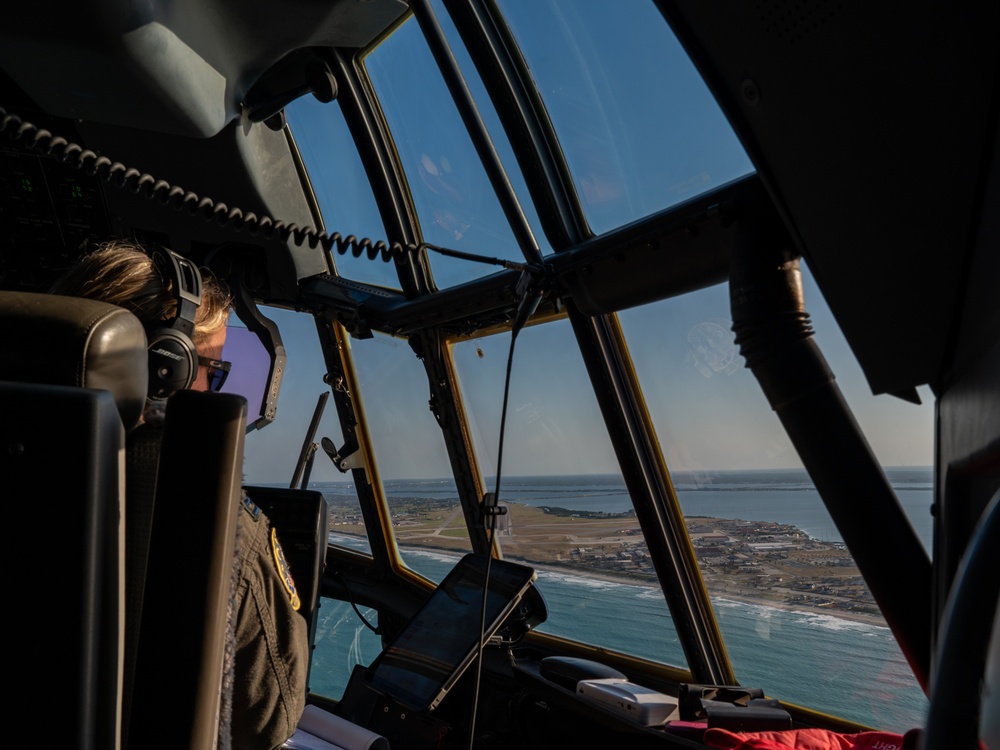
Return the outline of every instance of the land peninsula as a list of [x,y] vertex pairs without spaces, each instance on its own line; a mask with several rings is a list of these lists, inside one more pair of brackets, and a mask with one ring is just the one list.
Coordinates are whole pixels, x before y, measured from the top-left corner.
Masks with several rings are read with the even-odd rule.
[[[711,596],[790,610],[815,612],[882,626],[887,625],[848,551],[841,545],[812,539],[793,525],[706,517],[687,517],[686,522],[700,568]],[[505,557],[538,568],[657,587],[658,583],[648,550],[634,513],[592,512],[506,503],[509,512],[498,518],[497,533]],[[457,502],[419,498],[392,498],[389,505],[398,544],[460,553],[469,549],[464,518]],[[329,494],[331,531],[352,534],[364,534],[356,497],[351,504]]]

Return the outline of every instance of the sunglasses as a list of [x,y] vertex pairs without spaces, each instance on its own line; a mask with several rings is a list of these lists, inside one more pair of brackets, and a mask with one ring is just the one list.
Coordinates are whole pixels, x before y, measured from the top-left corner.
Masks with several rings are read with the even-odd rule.
[[227,361],[216,360],[198,356],[199,365],[206,367],[208,372],[208,382],[210,391],[217,392],[221,389],[226,380],[231,369],[231,363]]

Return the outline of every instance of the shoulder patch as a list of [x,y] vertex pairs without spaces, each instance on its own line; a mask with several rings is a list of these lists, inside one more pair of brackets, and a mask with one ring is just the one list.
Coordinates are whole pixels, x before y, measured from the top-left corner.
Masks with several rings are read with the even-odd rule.
[[260,508],[246,495],[244,495],[242,501],[243,508],[246,510],[253,520],[255,522],[259,521],[261,514]]
[[301,602],[297,590],[282,549],[277,537],[276,529],[272,527],[270,536],[271,538],[271,545],[277,571],[284,587],[288,593],[292,609],[296,611],[300,610]]

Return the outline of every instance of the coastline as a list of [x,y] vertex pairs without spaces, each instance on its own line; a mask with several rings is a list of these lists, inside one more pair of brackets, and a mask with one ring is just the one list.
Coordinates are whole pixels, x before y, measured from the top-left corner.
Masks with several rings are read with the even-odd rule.
[[885,628],[889,627],[884,618],[862,613],[852,612],[834,608],[813,607],[800,603],[794,603],[722,593],[716,597],[721,601],[733,601],[738,603],[772,608],[789,612],[794,612],[812,615],[816,614],[872,626]]
[[[822,615],[860,624],[889,628],[883,617],[867,613],[850,611],[833,607],[824,607],[812,605],[807,602],[790,602],[773,597],[755,596],[708,586],[710,601],[730,601],[750,606],[766,607],[787,612],[798,612],[810,615]],[[550,574],[583,578],[617,584],[625,584],[660,590],[660,584],[656,581],[589,567],[579,567],[567,564],[557,565],[542,563],[516,555],[506,555],[505,559],[527,565]],[[407,545],[413,550],[436,554],[457,560],[464,552],[453,547],[423,543]],[[357,536],[347,532],[346,536]]]
[[[711,603],[729,601],[747,605],[828,617],[883,628],[888,627],[844,546],[811,538],[793,525],[698,516],[686,519],[690,538]],[[645,541],[632,513],[580,512],[508,503],[509,514],[500,517],[497,532],[504,557],[552,574],[660,589]],[[408,498],[393,507],[394,532],[399,546],[447,555],[461,555],[468,550],[465,523],[459,506],[451,502],[429,502]],[[354,519],[342,519],[339,531],[363,535],[363,524]]]
[[[831,607],[819,607],[800,602],[791,602],[765,597],[757,597],[726,591],[709,589],[710,601],[729,601],[754,606],[766,607],[787,612],[798,612],[810,615],[822,615],[867,625],[889,628],[884,618],[865,613],[852,612]],[[574,576],[611,583],[635,585],[655,589],[660,589],[659,583],[640,580],[631,577],[592,569],[585,570],[569,566],[548,565],[516,558],[508,558],[513,561],[529,565],[539,571],[559,575]],[[442,547],[436,551],[448,552]]]

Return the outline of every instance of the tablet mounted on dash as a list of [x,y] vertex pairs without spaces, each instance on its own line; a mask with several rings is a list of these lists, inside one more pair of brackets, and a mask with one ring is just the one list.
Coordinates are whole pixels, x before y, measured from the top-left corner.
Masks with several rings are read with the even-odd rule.
[[[369,667],[366,679],[371,686],[397,703],[416,711],[433,711],[475,659],[480,645],[484,577],[486,570],[486,557],[470,554],[462,558],[423,605]],[[518,604],[537,576],[532,568],[494,558],[491,562],[486,607],[484,642],[497,631]]]

